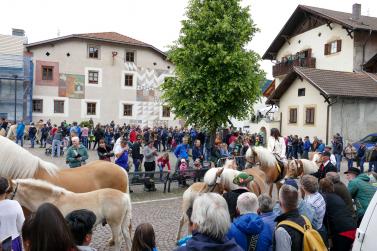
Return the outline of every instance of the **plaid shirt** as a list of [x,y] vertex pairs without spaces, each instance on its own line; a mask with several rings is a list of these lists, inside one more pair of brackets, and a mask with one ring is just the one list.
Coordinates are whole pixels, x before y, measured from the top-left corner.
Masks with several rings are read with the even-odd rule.
[[326,203],[322,195],[318,192],[317,192],[313,194],[306,195],[304,199],[307,204],[311,205],[315,211],[316,217],[314,217],[312,224],[314,228],[318,230],[322,228],[323,223],[323,219],[326,211]]

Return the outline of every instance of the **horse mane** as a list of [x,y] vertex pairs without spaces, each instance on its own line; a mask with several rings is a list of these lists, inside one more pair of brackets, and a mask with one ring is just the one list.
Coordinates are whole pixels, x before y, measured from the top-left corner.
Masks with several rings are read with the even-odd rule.
[[268,149],[261,146],[257,146],[252,148],[252,151],[255,152],[261,164],[261,167],[275,167],[276,163],[276,159],[275,157]]
[[31,153],[7,138],[0,135],[0,147],[1,145],[0,154],[0,176],[11,178],[31,178],[35,176],[36,171],[40,168],[46,171],[50,176],[54,175],[58,172],[59,168],[53,163],[47,162],[32,154]]
[[42,180],[27,178],[29,179],[18,179],[14,180],[20,185],[25,186],[28,188],[26,189],[36,188],[39,190],[45,191],[46,193],[50,193],[53,195],[59,195],[64,194],[71,193],[71,192],[63,188],[52,184],[46,181]]
[[302,161],[303,165],[303,170],[304,174],[312,174],[317,172],[319,168],[315,162],[305,159],[299,159]]

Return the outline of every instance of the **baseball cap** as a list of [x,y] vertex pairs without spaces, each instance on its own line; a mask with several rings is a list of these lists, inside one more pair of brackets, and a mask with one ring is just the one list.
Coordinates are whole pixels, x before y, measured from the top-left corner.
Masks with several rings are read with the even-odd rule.
[[298,186],[296,181],[293,179],[289,178],[284,181],[284,185],[288,185],[292,186],[298,190]]
[[345,174],[352,173],[358,175],[362,172],[357,168],[353,167],[352,167],[347,171],[343,173]]

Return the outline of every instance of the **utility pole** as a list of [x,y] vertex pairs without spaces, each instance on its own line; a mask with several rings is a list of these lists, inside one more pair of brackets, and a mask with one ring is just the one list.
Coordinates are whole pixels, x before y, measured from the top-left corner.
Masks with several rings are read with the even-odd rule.
[[14,82],[15,86],[14,84],[15,89],[14,96],[14,120],[16,124],[17,122],[17,114],[16,116],[17,108],[17,77],[18,77],[17,75],[13,75],[15,83]]

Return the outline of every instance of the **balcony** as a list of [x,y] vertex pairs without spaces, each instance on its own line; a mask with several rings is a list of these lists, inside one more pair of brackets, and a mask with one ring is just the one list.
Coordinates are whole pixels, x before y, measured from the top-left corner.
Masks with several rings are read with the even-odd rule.
[[316,66],[316,58],[312,57],[302,57],[294,55],[287,58],[283,58],[282,62],[276,63],[273,67],[273,77],[276,77],[284,75],[288,73],[292,70],[293,66],[298,66],[311,68],[315,68]]

